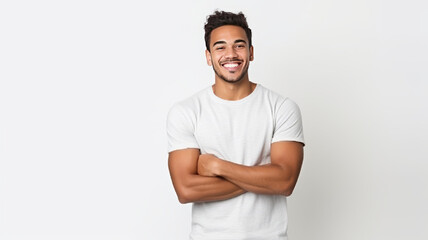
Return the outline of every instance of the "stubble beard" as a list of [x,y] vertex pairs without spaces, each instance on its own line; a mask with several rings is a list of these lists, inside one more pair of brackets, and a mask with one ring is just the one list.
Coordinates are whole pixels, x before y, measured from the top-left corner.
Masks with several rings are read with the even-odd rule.
[[214,66],[213,64],[212,66],[214,71],[216,75],[217,76],[224,81],[228,83],[230,83],[235,84],[240,82],[245,77],[248,72],[248,70],[249,66],[247,65],[239,76],[235,79],[229,79],[227,78],[219,72],[218,72]]

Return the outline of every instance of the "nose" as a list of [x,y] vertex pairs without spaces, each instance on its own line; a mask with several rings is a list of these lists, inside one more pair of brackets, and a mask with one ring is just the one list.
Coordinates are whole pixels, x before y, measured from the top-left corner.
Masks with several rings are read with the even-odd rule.
[[226,48],[225,57],[228,59],[232,59],[238,57],[237,53],[236,52],[235,48],[231,47],[227,47],[229,48]]

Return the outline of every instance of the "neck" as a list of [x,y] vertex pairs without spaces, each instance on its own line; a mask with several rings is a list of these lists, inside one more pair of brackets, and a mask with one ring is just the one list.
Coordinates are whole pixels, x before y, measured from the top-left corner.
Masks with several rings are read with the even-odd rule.
[[216,96],[225,100],[235,101],[244,98],[249,95],[253,92],[256,86],[256,84],[249,81],[248,79],[239,81],[240,82],[233,83],[229,83],[222,80],[218,80],[217,78],[215,83],[212,87],[213,91]]

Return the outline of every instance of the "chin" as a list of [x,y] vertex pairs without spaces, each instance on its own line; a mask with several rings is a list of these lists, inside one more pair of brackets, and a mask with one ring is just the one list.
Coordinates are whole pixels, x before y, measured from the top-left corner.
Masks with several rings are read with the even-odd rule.
[[219,74],[214,66],[213,65],[213,69],[217,77],[223,81],[228,83],[235,84],[236,84],[242,81],[245,77],[247,73],[247,71],[242,72],[236,77],[231,77],[229,78],[225,76],[227,75]]
[[243,78],[237,79],[229,79],[221,78],[222,80],[228,83],[237,83],[241,82]]

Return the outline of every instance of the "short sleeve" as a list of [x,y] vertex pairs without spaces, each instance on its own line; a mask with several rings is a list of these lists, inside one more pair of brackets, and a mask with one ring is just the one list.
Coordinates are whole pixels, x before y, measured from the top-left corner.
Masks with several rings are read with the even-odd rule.
[[194,135],[195,124],[196,120],[195,115],[190,109],[180,105],[174,105],[170,110],[168,114],[166,127],[167,131],[168,145],[168,153],[177,150],[191,148],[199,148],[199,146]]
[[302,120],[300,110],[297,104],[291,100],[287,98],[276,110],[275,119],[275,125],[273,137],[271,142],[286,141],[294,141],[304,143]]

